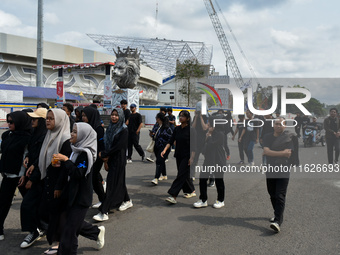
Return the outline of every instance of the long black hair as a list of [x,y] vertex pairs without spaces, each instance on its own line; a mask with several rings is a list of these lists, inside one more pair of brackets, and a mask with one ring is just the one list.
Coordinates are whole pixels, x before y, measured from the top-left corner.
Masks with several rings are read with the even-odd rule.
[[157,118],[159,118],[162,122],[162,128],[168,128],[169,126],[169,120],[165,115],[165,114],[161,112],[157,114],[156,117]]

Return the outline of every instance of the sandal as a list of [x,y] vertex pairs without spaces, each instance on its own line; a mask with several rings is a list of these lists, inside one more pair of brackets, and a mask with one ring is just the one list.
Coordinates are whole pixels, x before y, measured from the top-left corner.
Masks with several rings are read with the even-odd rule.
[[59,253],[58,252],[58,248],[60,247],[50,247],[49,249],[44,252],[44,254],[50,255]]

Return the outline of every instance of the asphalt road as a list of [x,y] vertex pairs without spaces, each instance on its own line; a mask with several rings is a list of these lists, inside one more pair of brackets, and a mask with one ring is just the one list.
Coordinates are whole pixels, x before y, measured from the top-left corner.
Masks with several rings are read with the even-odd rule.
[[[311,173],[298,178],[291,177],[288,189],[284,222],[280,233],[276,234],[269,228],[269,218],[274,215],[266,189],[265,176],[260,173],[250,173],[236,176],[225,174],[226,198],[224,207],[220,209],[215,209],[211,207],[216,198],[216,187],[208,188],[208,197],[209,208],[195,209],[192,205],[198,198],[185,199],[180,192],[177,205],[168,205],[164,200],[167,196],[167,192],[176,174],[175,161],[171,153],[167,164],[168,180],[160,182],[158,186],[153,186],[150,182],[153,178],[155,171],[155,164],[143,162],[134,150],[133,163],[127,165],[127,180],[128,191],[134,205],[131,209],[123,212],[115,211],[109,214],[109,220],[97,225],[104,225],[106,229],[106,240],[105,247],[100,251],[95,250],[96,243],[79,236],[79,245],[78,254],[90,255],[101,254],[120,254],[124,255],[147,254],[340,254],[340,174],[324,175],[320,178]],[[22,199],[19,194],[15,199],[5,224],[5,240],[0,242],[0,255],[15,254],[30,255],[42,254],[49,246],[45,237],[29,248],[24,250],[19,247],[27,233],[22,233],[20,227],[20,204]],[[312,148],[304,148],[300,139],[300,158],[301,164],[327,164],[326,148],[319,145]],[[237,144],[229,139],[229,144],[231,151],[230,163],[234,165],[239,161]],[[146,127],[141,133],[141,144],[144,149],[149,141]],[[262,149],[255,145],[255,163],[260,163]],[[98,212],[94,209],[88,209],[87,220],[93,223],[92,216]],[[199,193],[197,178],[195,184],[197,193]],[[96,194],[93,202],[97,201]]]

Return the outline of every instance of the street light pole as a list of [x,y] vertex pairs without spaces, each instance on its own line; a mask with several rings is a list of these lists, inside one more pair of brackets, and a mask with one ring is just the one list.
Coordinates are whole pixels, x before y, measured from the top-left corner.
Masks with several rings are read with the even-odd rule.
[[37,63],[36,82],[36,86],[38,87],[42,87],[43,81],[43,34],[43,0],[38,0],[38,15],[37,34]]

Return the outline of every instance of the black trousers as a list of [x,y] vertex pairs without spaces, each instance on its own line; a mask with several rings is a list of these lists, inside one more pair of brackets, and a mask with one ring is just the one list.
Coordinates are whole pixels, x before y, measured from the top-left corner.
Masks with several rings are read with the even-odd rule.
[[238,143],[238,148],[239,152],[240,160],[244,162],[244,156],[245,150],[244,146],[243,141],[239,142]]
[[154,150],[154,152],[156,156],[156,169],[155,178],[159,178],[161,174],[164,176],[166,176],[167,175],[166,170],[166,166],[165,161],[168,155],[168,153],[165,154],[164,157],[161,157],[161,154],[162,150],[155,147]]
[[104,181],[100,172],[101,168],[102,168],[103,162],[100,158],[97,158],[97,159],[93,165],[93,173],[92,177],[93,189],[94,191],[97,195],[100,202],[101,202],[104,200],[105,196],[105,194],[102,182]]
[[[18,185],[19,177],[12,178],[8,178],[5,174],[3,177],[0,188],[0,235],[5,234],[3,233],[4,229],[4,223],[10,209],[15,191]],[[24,194],[23,190],[25,190],[21,188],[19,189],[22,194]]]
[[[329,164],[333,164],[335,162],[332,160],[339,161],[340,147],[340,139],[332,138],[326,138],[327,152],[328,158],[328,162]],[[335,150],[335,158],[333,158],[334,152]]]
[[63,228],[60,241],[58,252],[59,255],[70,255],[77,254],[78,242],[78,236],[81,235],[88,239],[96,241],[100,232],[99,228],[95,225],[89,224],[88,222],[84,221],[88,208],[84,207],[76,206],[72,206],[74,207],[69,208],[67,212],[63,213],[62,218],[62,222]]
[[144,156],[144,152],[142,148],[139,144],[140,133],[137,135],[134,131],[133,133],[129,132],[128,139],[128,155],[127,159],[131,159],[133,150],[133,146],[141,157]]
[[297,125],[296,127],[295,125],[295,131],[297,135],[297,137],[301,137],[301,133],[300,135],[301,131],[301,126]]
[[[207,193],[207,184],[208,180],[207,175],[208,177],[209,173],[204,173],[202,172],[200,176],[199,184],[200,190],[200,197],[199,197],[203,202],[207,201],[208,198]],[[225,187],[223,177],[219,176],[219,178],[216,178],[214,179],[217,191],[217,200],[221,202],[223,202],[225,197]]]
[[189,159],[188,157],[185,157],[181,158],[176,158],[176,162],[178,171],[177,176],[173,183],[172,183],[171,187],[168,191],[169,194],[174,197],[177,197],[181,189],[183,190],[183,193],[191,193],[195,191],[195,189],[192,180],[190,176],[190,167],[188,164]]
[[228,146],[228,134],[224,134],[224,148],[227,155],[228,156],[230,156],[230,150]]
[[267,186],[267,190],[270,196],[270,198],[274,212],[275,219],[274,221],[281,225],[283,221],[283,215],[285,207],[285,204],[287,189],[289,181],[289,178],[267,178],[266,180]]
[[40,180],[39,182],[33,183],[31,187],[26,193],[21,204],[20,210],[20,214],[21,224],[22,231],[32,232],[36,230],[37,228],[41,228],[40,223],[39,210],[39,206],[41,201],[43,188],[43,184]]

